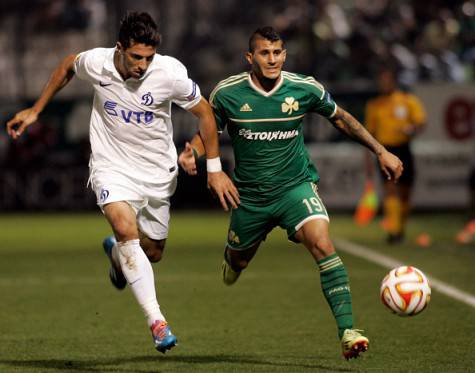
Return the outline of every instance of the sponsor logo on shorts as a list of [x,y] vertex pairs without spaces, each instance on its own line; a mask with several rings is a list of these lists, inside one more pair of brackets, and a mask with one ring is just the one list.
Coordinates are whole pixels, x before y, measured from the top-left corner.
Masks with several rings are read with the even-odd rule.
[[249,140],[257,140],[266,141],[283,140],[290,139],[298,136],[299,132],[298,130],[278,131],[258,132],[254,132],[248,129],[240,129],[238,134]]
[[108,190],[104,188],[102,188],[100,194],[100,202],[103,203],[106,201],[109,196],[109,194],[110,194]]
[[230,243],[239,244],[240,242],[239,236],[232,230],[229,230],[228,235],[228,240]]

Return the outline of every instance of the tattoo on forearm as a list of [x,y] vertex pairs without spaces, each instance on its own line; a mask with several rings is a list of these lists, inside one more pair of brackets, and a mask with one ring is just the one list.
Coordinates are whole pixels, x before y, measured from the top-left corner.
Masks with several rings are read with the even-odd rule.
[[343,110],[340,118],[339,118],[344,127],[345,132],[363,145],[374,151],[375,153],[379,153],[381,150],[381,146],[371,134],[362,126],[360,122],[347,112]]

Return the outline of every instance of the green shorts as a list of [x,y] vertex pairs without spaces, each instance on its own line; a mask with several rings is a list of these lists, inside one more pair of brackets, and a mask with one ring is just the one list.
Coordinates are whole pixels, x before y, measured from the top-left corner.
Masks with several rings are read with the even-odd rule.
[[279,226],[287,231],[288,239],[296,242],[294,235],[307,221],[314,219],[322,219],[329,220],[327,212],[325,207],[317,192],[317,185],[312,182],[305,182],[283,193],[280,198],[275,199],[275,201],[265,205],[254,204],[249,202],[242,201],[238,208],[232,210],[228,235],[228,246],[233,249],[240,250],[244,250],[265,239],[267,235],[274,227]]

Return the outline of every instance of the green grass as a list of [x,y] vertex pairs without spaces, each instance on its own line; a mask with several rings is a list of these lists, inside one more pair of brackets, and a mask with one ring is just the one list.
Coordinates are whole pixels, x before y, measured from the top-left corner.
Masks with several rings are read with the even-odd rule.
[[[351,279],[356,326],[365,329],[371,341],[370,351],[362,358],[348,362],[342,358],[333,318],[321,293],[317,270],[310,256],[303,247],[288,242],[283,231],[277,229],[268,238],[249,267],[234,287],[226,287],[221,283],[219,271],[227,225],[227,216],[221,213],[173,213],[165,258],[155,269],[160,304],[181,344],[164,356],[154,350],[143,316],[128,289],[121,293],[112,288],[107,277],[108,263],[100,246],[101,239],[110,231],[101,214],[81,215],[0,215],[0,372],[358,372],[469,372],[474,370],[475,309],[434,291],[431,303],[426,311],[413,318],[401,318],[388,312],[379,301],[379,284],[387,270],[359,258],[341,253]],[[362,229],[356,229],[348,216],[332,216],[332,236],[344,238],[372,248],[421,269],[436,277],[475,295],[474,268],[475,248],[453,244],[453,235],[462,225],[461,217],[454,215],[429,215],[412,218],[408,242],[400,246],[387,246],[376,223]],[[428,231],[435,241],[430,248],[419,248],[411,242],[419,231]]]

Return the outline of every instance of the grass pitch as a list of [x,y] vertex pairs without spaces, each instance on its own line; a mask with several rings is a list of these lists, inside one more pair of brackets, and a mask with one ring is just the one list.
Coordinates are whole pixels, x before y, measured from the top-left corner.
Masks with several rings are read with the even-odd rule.
[[[387,270],[352,255],[340,253],[350,275],[356,327],[365,329],[371,343],[369,351],[360,359],[347,362],[342,357],[334,322],[321,290],[316,266],[304,248],[286,241],[285,232],[277,229],[268,238],[249,267],[234,286],[226,287],[220,281],[220,270],[228,217],[223,213],[172,213],[171,229],[164,260],[154,267],[160,304],[180,344],[165,355],[155,351],[141,311],[128,289],[119,293],[109,284],[108,263],[100,244],[110,230],[100,213],[88,215],[0,215],[0,372],[360,372],[469,372],[475,370],[475,309],[434,291],[429,308],[416,317],[403,318],[390,314],[379,301],[379,284]],[[415,216],[411,221],[407,242],[399,246],[387,246],[377,223],[364,228],[356,228],[348,216],[332,216],[331,235],[361,244],[419,268],[425,272],[465,291],[475,294],[474,268],[475,250],[473,245],[461,246],[454,243],[453,236],[463,223],[461,217],[454,215]],[[411,242],[420,231],[429,232],[434,240],[431,247],[421,248]]]

